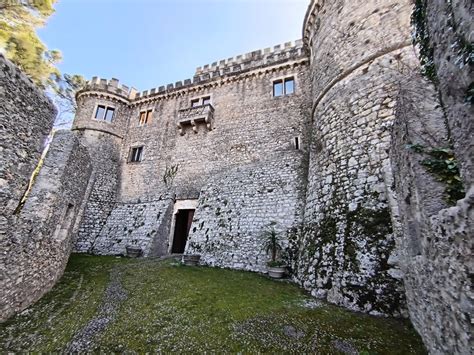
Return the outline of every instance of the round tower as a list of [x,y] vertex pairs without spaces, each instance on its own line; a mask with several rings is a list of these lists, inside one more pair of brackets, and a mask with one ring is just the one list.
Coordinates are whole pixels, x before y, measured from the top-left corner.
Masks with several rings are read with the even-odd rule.
[[94,77],[87,83],[86,87],[76,93],[77,109],[72,129],[81,131],[88,130],[106,133],[122,138],[125,132],[128,117],[127,113],[130,96],[133,92],[130,88],[124,85],[119,85],[119,81],[116,79],[107,80]]
[[297,278],[313,295],[326,298],[330,301],[353,309],[370,312],[397,315],[404,312],[404,299],[401,281],[391,276],[401,274],[392,263],[396,251],[390,211],[388,202],[391,186],[385,174],[385,167],[389,165],[390,127],[393,122],[398,87],[400,83],[401,69],[417,63],[411,43],[410,18],[413,3],[409,0],[372,0],[334,1],[312,0],[307,13],[303,29],[304,42],[310,56],[310,74],[312,82],[312,147],[310,154],[305,221],[306,227]]
[[101,230],[118,199],[118,189],[120,181],[121,153],[122,145],[129,118],[129,104],[135,91],[119,83],[117,79],[106,80],[95,77],[84,88],[76,93],[77,108],[72,130],[76,132],[82,144],[87,147],[93,168],[92,180],[89,185],[88,195],[88,202],[85,209],[75,245],[75,250],[79,252],[88,252],[101,253],[101,246],[96,245],[96,240]]

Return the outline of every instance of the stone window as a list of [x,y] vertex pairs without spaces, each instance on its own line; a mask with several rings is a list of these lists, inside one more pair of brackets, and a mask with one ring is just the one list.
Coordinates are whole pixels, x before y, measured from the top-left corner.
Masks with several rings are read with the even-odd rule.
[[282,80],[278,80],[273,83],[273,96],[276,97],[283,96],[283,82]]
[[294,79],[292,78],[288,78],[286,79],[285,80],[285,95],[289,95],[294,93]]
[[284,96],[293,94],[295,90],[294,77],[290,77],[288,78],[276,80],[273,83],[273,96],[276,97]]
[[192,108],[202,106],[211,104],[211,97],[209,96],[205,96],[207,97],[203,97],[194,99],[191,100],[191,106]]
[[143,150],[143,146],[139,146],[141,147],[132,147],[130,151],[129,160],[129,162],[139,162],[142,160]]
[[103,120],[111,123],[114,117],[115,108],[103,105],[98,105],[95,114],[94,118],[97,120]]
[[300,150],[301,148],[301,143],[300,138],[301,137],[297,136],[295,137],[294,138],[294,146],[296,150]]
[[209,95],[208,97],[203,97],[202,100],[202,105],[207,105],[211,103],[211,99]]
[[143,111],[140,112],[139,120],[139,124],[140,126],[148,124],[151,120],[152,115],[152,111],[154,110],[150,109],[149,110]]
[[195,99],[191,100],[191,107],[196,107],[200,106],[200,99]]

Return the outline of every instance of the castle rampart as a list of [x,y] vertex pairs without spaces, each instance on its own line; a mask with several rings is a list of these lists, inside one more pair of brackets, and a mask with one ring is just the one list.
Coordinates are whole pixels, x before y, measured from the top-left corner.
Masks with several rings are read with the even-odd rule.
[[0,128],[2,140],[0,169],[1,193],[0,197],[2,205],[0,220],[0,290],[0,321],[21,310],[37,300],[54,285],[63,272],[72,247],[72,236],[78,228],[80,210],[82,205],[92,169],[87,151],[80,143],[72,132],[57,133],[46,156],[42,157],[47,137],[52,127],[56,111],[53,105],[40,90],[35,87],[32,82],[11,63],[0,55],[0,90],[2,94],[0,117]]
[[[73,127],[81,130],[86,145],[103,155],[95,174],[116,178],[115,194],[104,191],[102,182],[100,191],[93,188],[75,250],[110,254],[124,253],[128,244],[141,247],[145,255],[159,255],[169,252],[172,242],[169,235],[172,218],[161,221],[174,202],[167,196],[174,196],[178,200],[197,200],[211,177],[223,175],[243,165],[278,165],[275,155],[292,157],[294,167],[288,172],[292,179],[298,177],[306,154],[308,114],[305,105],[308,96],[307,65],[308,60],[302,48],[302,44],[299,40],[295,45],[277,46],[274,50],[258,51],[227,63],[241,62],[241,69],[230,73],[226,71],[182,85],[169,85],[128,97],[129,105],[121,105],[128,92],[124,89],[120,99],[116,98],[118,83],[111,87],[105,80],[96,79],[84,90],[78,93],[79,108]],[[103,147],[99,149],[89,135],[106,135],[106,131],[117,137],[120,153],[118,168],[111,168],[110,156]],[[273,81],[291,77],[295,93],[281,97],[273,97]],[[93,116],[100,104],[116,107],[116,118],[113,122],[94,121]],[[304,179],[299,184],[284,190],[283,196],[301,202]],[[251,227],[255,239],[265,225],[278,218],[269,212],[267,218]],[[134,147],[143,147],[140,162],[130,162],[130,155]],[[301,215],[301,204],[295,202],[287,212],[292,216]],[[210,99],[208,106],[192,107],[192,101],[204,98]],[[165,182],[163,178],[170,168],[178,169],[171,182]],[[236,258],[221,264],[228,266],[246,264]],[[262,257],[254,266],[253,270],[261,270],[265,262]],[[161,240],[165,247],[152,247],[155,240]],[[248,240],[250,244],[241,248],[255,249],[254,240]],[[201,217],[201,221],[213,225],[215,220]],[[289,217],[294,223],[286,222],[289,227],[296,223],[296,217]],[[213,117],[201,113],[207,107]],[[139,121],[143,114],[147,115],[147,123]],[[294,146],[295,137],[298,141],[298,150]],[[279,53],[281,58],[269,59]],[[204,69],[197,69],[204,76]]]
[[[468,2],[433,1],[425,4],[431,43],[441,41],[434,54],[437,87],[419,75],[418,55],[410,43],[412,1],[379,0],[335,1],[312,0],[303,26],[303,40],[251,52],[197,68],[194,78],[139,92],[114,80],[94,78],[76,95],[78,108],[71,132],[58,134],[21,212],[15,213],[18,200],[39,155],[41,141],[52,123],[53,108],[10,64],[3,64],[0,80],[7,96],[5,110],[18,119],[20,126],[5,130],[8,156],[2,165],[2,197],[6,206],[0,225],[6,238],[3,266],[8,265],[9,283],[1,308],[7,316],[39,298],[60,275],[71,247],[80,252],[117,255],[141,252],[143,257],[197,252],[205,265],[264,272],[267,258],[262,239],[263,230],[273,224],[284,237],[285,255],[293,279],[313,295],[348,308],[373,314],[409,316],[432,353],[469,353],[471,340],[472,284],[472,103],[467,102],[472,75],[469,59],[458,38],[468,38]],[[427,149],[449,150],[452,144],[456,154],[443,162],[460,167],[467,195],[456,202],[446,200],[447,183],[426,169]],[[48,263],[44,271],[33,273],[35,260]],[[15,95],[26,99],[23,112],[14,105]],[[37,106],[37,122],[30,122],[29,108]],[[456,66],[461,58],[466,65]]]

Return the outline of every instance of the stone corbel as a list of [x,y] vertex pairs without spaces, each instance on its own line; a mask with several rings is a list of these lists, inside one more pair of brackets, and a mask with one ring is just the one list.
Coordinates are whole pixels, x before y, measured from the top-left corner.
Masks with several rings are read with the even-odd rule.
[[181,124],[179,122],[177,125],[178,130],[180,135],[183,136],[185,133],[183,128]]
[[193,132],[197,134],[198,133],[197,126],[195,120],[191,120],[191,124],[192,126]]
[[210,131],[212,130],[212,120],[208,115],[206,118],[205,116],[205,120],[206,126],[209,132]]

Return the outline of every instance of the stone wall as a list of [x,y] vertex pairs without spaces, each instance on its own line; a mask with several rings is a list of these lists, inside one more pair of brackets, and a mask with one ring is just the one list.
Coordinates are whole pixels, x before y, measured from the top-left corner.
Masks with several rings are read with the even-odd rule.
[[432,148],[446,147],[449,143],[449,136],[444,113],[440,108],[438,93],[434,86],[415,73],[411,80],[407,81],[400,93],[395,124],[392,135],[391,160],[397,195],[398,209],[394,214],[400,216],[401,228],[399,237],[400,263],[404,277],[404,284],[410,317],[415,327],[423,338],[428,349],[435,354],[448,353],[465,354],[469,353],[472,340],[471,321],[474,308],[474,297],[470,276],[473,272],[473,213],[474,193],[473,189],[454,207],[448,208],[446,185],[426,169],[422,163],[431,156],[425,152]]
[[[473,258],[473,219],[474,192],[472,182],[472,138],[473,132],[472,123],[473,111],[472,104],[466,101],[467,88],[472,82],[472,53],[466,53],[461,44],[466,39],[472,42],[472,5],[464,1],[441,1],[427,1],[423,16],[434,51],[435,72],[428,75],[436,85],[414,72],[407,76],[399,93],[393,132],[390,158],[397,198],[393,213],[399,223],[398,227],[399,263],[402,269],[409,314],[413,324],[422,337],[429,351],[434,354],[456,353],[465,354],[472,352],[472,317],[474,310],[474,294],[472,290]],[[430,152],[436,149],[448,149],[454,146],[455,156],[467,194],[452,207],[452,198],[449,194],[447,180],[428,170],[426,162],[434,159]]]
[[0,145],[1,149],[0,160],[0,232],[2,236],[6,235],[15,211],[19,205],[23,195],[27,189],[31,176],[39,160],[45,146],[46,139],[51,130],[56,112],[54,106],[38,88],[17,68],[0,54]]
[[426,2],[426,24],[432,48],[438,86],[446,113],[451,136],[457,158],[462,162],[461,171],[464,182],[468,185],[474,180],[474,167],[473,163],[474,149],[473,125],[474,109],[473,99],[474,91],[474,52],[473,48],[474,38],[473,3],[469,0],[434,0]]
[[[269,66],[258,71],[225,78],[220,77],[206,84],[193,86],[180,92],[171,92],[167,95],[157,96],[152,100],[142,100],[132,103],[128,126],[128,133],[124,140],[121,159],[122,171],[121,198],[125,201],[134,201],[138,198],[145,199],[151,196],[160,196],[167,187],[162,179],[167,167],[178,166],[178,170],[173,182],[178,199],[197,198],[201,188],[209,177],[237,166],[265,160],[268,155],[276,151],[283,151],[292,146],[294,137],[300,137],[302,146],[308,145],[306,132],[309,106],[307,102],[309,90],[305,57],[298,57],[299,63],[285,63],[275,67]],[[210,95],[214,113],[212,130],[208,130],[204,124],[198,124],[196,134],[189,125],[184,128],[184,135],[180,135],[176,125],[180,109],[189,108],[192,99]],[[283,77],[294,77],[296,90],[294,95],[274,98],[272,94],[272,80]],[[139,163],[127,162],[131,147],[144,145],[143,160]],[[139,112],[148,109],[154,109],[151,121],[147,125],[139,126]]]
[[2,291],[1,306],[1,318],[5,319],[12,314],[25,308],[37,300],[52,287],[62,274],[70,253],[72,245],[72,236],[75,232],[77,219],[81,208],[92,169],[89,156],[85,147],[81,145],[73,133],[66,131],[61,131],[56,133],[37,177],[23,207],[10,220],[11,228],[5,239],[2,239],[2,275],[0,287]]
[[174,198],[168,195],[159,196],[158,200],[147,202],[125,203],[119,202],[115,203],[105,223],[96,235],[95,239],[91,239],[91,245],[88,252],[96,254],[126,255],[126,246],[139,247],[142,251],[144,256],[160,256],[168,254],[168,247],[169,227],[171,223],[171,214]]
[[21,277],[22,269],[20,265],[9,264],[10,256],[9,251],[16,248],[14,234],[18,217],[16,213],[20,205],[22,198],[28,187],[31,176],[40,159],[46,139],[52,127],[56,112],[54,106],[38,88],[17,68],[0,54],[0,189],[0,278],[2,293],[0,304],[0,319],[3,320],[13,313],[18,306],[15,304],[14,295],[22,281]]
[[[270,260],[264,247],[263,231],[275,222],[275,229],[286,236],[286,232],[299,226],[302,220],[305,175],[304,173],[304,152],[289,148],[286,152],[280,151],[265,161],[241,166],[211,178],[207,185],[201,191],[198,208],[194,218],[186,252],[201,254],[202,262],[208,265],[255,271],[266,272],[266,262]],[[289,244],[287,239],[283,238],[282,243],[285,247]]]
[[411,5],[409,1],[375,1],[325,2],[313,1],[306,19],[305,40],[311,50],[311,71],[313,87],[313,121],[306,205],[296,280],[314,295],[349,308],[376,314],[400,315],[405,313],[405,303],[400,271],[393,261],[397,253],[394,233],[388,201],[391,196],[391,188],[385,177],[385,167],[388,163],[388,153],[390,146],[390,128],[393,122],[400,72],[404,66],[417,61],[409,39]]

